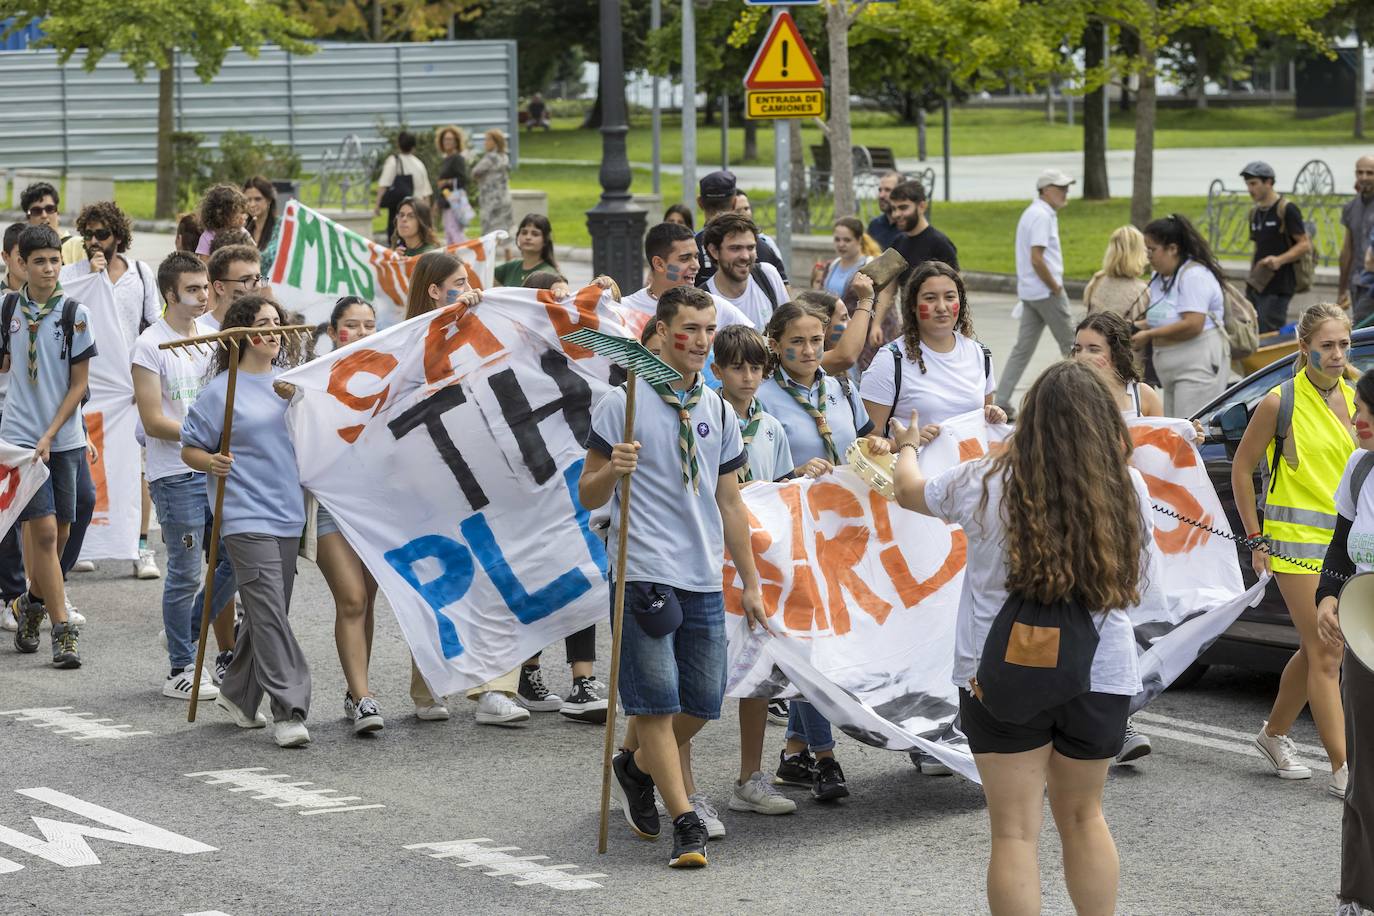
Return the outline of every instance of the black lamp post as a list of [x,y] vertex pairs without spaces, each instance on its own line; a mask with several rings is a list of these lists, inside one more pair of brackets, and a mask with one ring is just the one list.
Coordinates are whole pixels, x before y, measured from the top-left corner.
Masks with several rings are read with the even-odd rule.
[[627,132],[621,21],[619,0],[600,0],[600,90],[602,105],[603,158],[599,175],[602,192],[598,205],[587,212],[587,224],[592,240],[593,273],[611,276],[626,294],[641,287],[644,272],[642,248],[647,212],[634,204],[629,190],[632,178],[626,147]]

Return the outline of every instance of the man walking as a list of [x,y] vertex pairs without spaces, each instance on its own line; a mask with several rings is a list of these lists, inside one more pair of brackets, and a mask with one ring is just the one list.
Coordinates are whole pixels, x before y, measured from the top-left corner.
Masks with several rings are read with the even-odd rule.
[[867,228],[867,234],[883,249],[891,248],[901,233],[893,215],[889,194],[900,184],[906,181],[906,177],[899,171],[885,171],[878,181],[877,198],[880,213],[871,220]]
[[1374,155],[1366,155],[1357,160],[1355,168],[1355,188],[1357,195],[1344,206],[1340,220],[1346,231],[1339,261],[1338,301],[1343,307],[1352,309],[1352,321],[1359,326],[1374,310],[1374,290],[1364,285],[1362,275],[1371,236],[1374,232]]
[[1015,240],[1018,297],[1023,310],[1017,341],[1003,371],[995,402],[1011,416],[1014,412],[1012,400],[1016,387],[1038,344],[1044,328],[1048,325],[1063,355],[1067,356],[1073,341],[1074,333],[1067,295],[1063,287],[1063,259],[1056,213],[1066,205],[1070,186],[1076,181],[1058,169],[1047,169],[1038,177],[1036,185],[1038,196],[1025,210],[1019,219]]
[[[696,234],[700,267],[696,285],[703,288],[717,269],[717,264],[709,252],[705,243],[705,227],[718,216],[734,212],[738,192],[736,176],[728,170],[717,170],[700,178],[698,204],[702,211],[703,229]],[[786,284],[787,271],[779,256],[773,249],[758,245],[757,260],[771,265]]]
[[[707,291],[726,300],[745,314],[756,329],[762,331],[775,309],[788,299],[785,285],[777,270],[770,264],[760,261],[758,254],[757,227],[753,222],[733,213],[728,213],[711,221],[703,231],[702,238],[709,256],[717,263],[718,269],[703,286]],[[702,278],[698,272],[697,285],[702,287]]]
[[1247,296],[1257,310],[1260,333],[1278,330],[1287,324],[1289,305],[1296,290],[1296,274],[1293,265],[1312,249],[1298,205],[1281,197],[1275,189],[1275,172],[1267,162],[1253,161],[1245,166],[1241,174],[1254,204],[1250,214],[1250,239],[1255,244],[1250,275],[1247,281]]
[[58,234],[60,240],[63,263],[68,264],[81,260],[86,256],[80,239],[60,230],[60,198],[57,188],[49,182],[40,181],[29,185],[21,194],[21,208],[26,215],[28,224],[34,226],[46,225]]

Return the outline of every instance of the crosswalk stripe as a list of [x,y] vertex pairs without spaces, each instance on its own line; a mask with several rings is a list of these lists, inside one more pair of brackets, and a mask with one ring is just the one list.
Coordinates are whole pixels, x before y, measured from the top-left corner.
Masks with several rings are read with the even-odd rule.
[[[1147,712],[1140,712],[1133,715],[1133,719],[1151,725],[1171,726],[1198,731],[1204,734],[1239,740],[1248,751],[1253,753],[1252,743],[1257,733],[1248,733],[1213,725]],[[1294,746],[1299,753],[1307,757],[1319,758],[1323,760],[1328,759],[1323,748],[1295,742]]]

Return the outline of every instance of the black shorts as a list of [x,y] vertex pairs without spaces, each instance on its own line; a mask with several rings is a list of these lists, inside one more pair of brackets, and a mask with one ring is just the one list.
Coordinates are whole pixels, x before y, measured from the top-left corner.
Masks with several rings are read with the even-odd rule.
[[1024,724],[1012,724],[996,719],[976,697],[961,688],[959,728],[966,734],[972,753],[1018,753],[1037,749],[1049,743],[1064,757],[1082,760],[1095,760],[1115,757],[1122,749],[1131,696],[1089,692],[1043,712]]

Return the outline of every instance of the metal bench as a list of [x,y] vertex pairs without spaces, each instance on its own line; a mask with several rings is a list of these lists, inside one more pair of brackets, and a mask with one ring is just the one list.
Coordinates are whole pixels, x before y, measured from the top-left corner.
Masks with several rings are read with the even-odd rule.
[[[1330,265],[1338,262],[1344,239],[1344,231],[1340,221],[1342,208],[1354,195],[1336,192],[1335,178],[1328,165],[1323,160],[1311,160],[1297,173],[1291,191],[1280,191],[1281,195],[1299,206],[1319,264]],[[1249,235],[1249,222],[1253,203],[1245,188],[1225,188],[1222,178],[1211,181],[1204,221],[1209,244],[1216,255],[1250,258],[1255,250]]]

